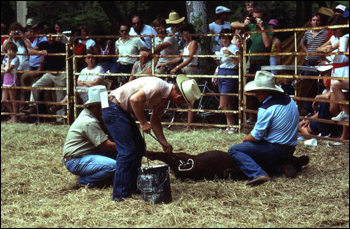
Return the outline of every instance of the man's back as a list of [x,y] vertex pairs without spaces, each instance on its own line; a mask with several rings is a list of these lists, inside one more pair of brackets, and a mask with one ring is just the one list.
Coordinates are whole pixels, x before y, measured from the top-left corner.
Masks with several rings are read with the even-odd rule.
[[63,155],[66,157],[75,156],[75,157],[80,156],[78,157],[84,156],[90,154],[94,150],[102,143],[108,140],[107,135],[103,131],[98,120],[88,109],[84,109],[69,129],[63,151]]
[[258,140],[263,140],[267,141],[271,143],[277,143],[282,145],[286,145],[295,146],[297,143],[297,138],[299,122],[299,113],[296,105],[292,99],[287,95],[282,94],[278,96],[271,96],[267,98],[259,109],[258,114],[258,120],[251,134]]

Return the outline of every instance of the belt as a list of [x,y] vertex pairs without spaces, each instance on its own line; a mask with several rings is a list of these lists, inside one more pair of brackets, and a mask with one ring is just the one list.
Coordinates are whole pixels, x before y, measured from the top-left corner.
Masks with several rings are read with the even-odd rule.
[[349,66],[349,62],[345,62],[347,63],[333,63],[333,69],[338,68],[340,68],[344,67]]
[[295,146],[283,145],[278,143],[274,143],[272,144],[280,147],[293,149],[294,148],[295,150]]
[[118,105],[120,105],[119,101],[113,96],[108,96],[109,101],[110,101]]

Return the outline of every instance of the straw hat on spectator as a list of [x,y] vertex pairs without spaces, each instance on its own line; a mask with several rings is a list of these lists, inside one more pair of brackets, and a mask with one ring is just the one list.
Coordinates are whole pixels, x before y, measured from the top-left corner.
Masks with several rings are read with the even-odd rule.
[[185,19],[185,17],[180,18],[179,14],[176,12],[171,12],[169,15],[169,19],[166,19],[166,23],[169,24],[177,24],[182,23]]
[[201,92],[195,80],[191,79],[184,75],[178,75],[176,79],[176,82],[179,88],[182,95],[188,104],[189,103],[192,107],[196,100],[200,99],[201,95]]
[[272,91],[277,92],[284,93],[284,90],[275,84],[275,79],[274,74],[271,73],[267,71],[257,71],[255,77],[254,81],[249,82],[245,87],[245,91],[247,92],[258,91]]

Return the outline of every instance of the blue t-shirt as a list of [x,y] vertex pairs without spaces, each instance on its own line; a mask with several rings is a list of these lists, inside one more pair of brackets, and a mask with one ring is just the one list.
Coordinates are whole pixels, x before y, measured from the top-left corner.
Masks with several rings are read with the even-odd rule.
[[292,99],[287,95],[282,95],[280,96],[270,96],[265,100],[261,106],[258,111],[258,120],[254,128],[251,133],[253,137],[257,140],[263,140],[272,143],[277,143],[282,145],[286,145],[293,146],[297,145],[298,132],[299,120],[299,113],[296,105]]

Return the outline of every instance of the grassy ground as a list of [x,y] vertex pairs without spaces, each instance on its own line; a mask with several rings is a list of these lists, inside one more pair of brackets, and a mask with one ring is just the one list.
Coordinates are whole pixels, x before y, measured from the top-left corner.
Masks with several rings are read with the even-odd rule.
[[[306,155],[310,156],[310,163],[296,179],[288,179],[284,177],[276,177],[273,181],[254,188],[247,187],[244,181],[228,181],[180,182],[171,177],[171,183],[173,202],[167,205],[149,205],[142,201],[140,195],[135,196],[139,201],[117,203],[111,200],[112,187],[101,190],[91,189],[65,190],[75,183],[75,176],[71,175],[60,162],[62,148],[69,126],[17,124],[5,124],[1,123],[1,227],[7,228],[12,227],[107,227],[149,227],[153,228],[174,227],[309,227],[349,227],[349,146],[327,147],[326,142],[322,142],[315,148],[298,145],[296,156]],[[184,134],[179,130],[172,131],[166,130],[165,134],[174,146],[175,152],[183,151],[193,154],[197,154],[207,150],[216,149],[226,151],[229,146],[240,142],[243,135],[228,136],[215,129],[206,129]],[[146,141],[149,150],[160,150],[159,144],[147,136]],[[160,164],[158,161],[151,164]]]

